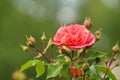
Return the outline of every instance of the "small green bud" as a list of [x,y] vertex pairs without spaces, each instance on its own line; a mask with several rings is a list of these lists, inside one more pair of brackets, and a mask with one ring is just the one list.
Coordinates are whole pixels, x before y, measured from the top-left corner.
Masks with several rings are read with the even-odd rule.
[[46,37],[45,32],[43,32],[43,34],[41,38],[42,41],[45,42],[47,38]]
[[28,51],[28,46],[20,45],[23,50],[24,51]]
[[96,40],[100,40],[102,32],[101,33],[101,29],[100,29],[95,32],[95,36]]
[[84,26],[85,25],[87,29],[90,29],[92,25],[91,19],[87,17],[86,17],[84,22]]
[[48,43],[51,48],[53,45],[53,43],[51,42],[53,42],[51,38],[50,38]]
[[82,68],[83,68],[85,72],[89,70],[89,64],[90,63],[87,62],[83,63]]
[[112,52],[115,53],[119,53],[120,52],[120,48],[118,44],[118,41],[112,48]]
[[35,47],[36,43],[36,40],[34,39],[35,38],[30,35],[31,36],[27,37],[27,45],[30,47]]

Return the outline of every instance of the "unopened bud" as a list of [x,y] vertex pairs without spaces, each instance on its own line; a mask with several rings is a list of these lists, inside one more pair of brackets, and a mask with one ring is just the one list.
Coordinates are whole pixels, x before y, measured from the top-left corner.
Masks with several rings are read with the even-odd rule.
[[41,39],[44,43],[45,42],[47,38],[46,37],[45,33],[44,31],[42,37],[41,35]]
[[13,80],[26,80],[26,75],[22,72],[17,71],[13,73],[12,76]]
[[118,41],[112,48],[113,53],[119,53],[120,52],[120,48],[118,44]]
[[28,46],[20,45],[23,50],[23,51],[27,51],[28,50]]
[[85,25],[87,29],[90,29],[92,25],[91,19],[87,17],[86,17],[84,22],[84,26]]
[[70,68],[69,68],[71,73],[74,78],[78,78],[80,75],[80,71],[74,66],[70,66]]
[[53,45],[53,43],[51,42],[53,42],[51,38],[50,38],[48,43],[51,48]]
[[83,68],[85,72],[89,70],[89,66],[88,62],[84,62],[86,63],[83,63],[82,68]]
[[27,37],[27,45],[30,47],[35,47],[36,43],[36,40],[34,39],[35,38],[30,35],[31,36]]
[[96,40],[100,40],[102,32],[101,33],[101,29],[100,29],[95,32],[95,36]]

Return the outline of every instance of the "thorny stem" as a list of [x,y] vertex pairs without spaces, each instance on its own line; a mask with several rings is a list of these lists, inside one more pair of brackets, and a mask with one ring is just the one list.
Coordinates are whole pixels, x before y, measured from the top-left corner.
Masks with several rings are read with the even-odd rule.
[[72,51],[72,59],[74,56],[74,51]]
[[65,54],[71,59],[72,62],[73,60],[70,54],[66,52]]
[[83,80],[85,80],[85,74],[83,74]]
[[115,65],[111,67],[110,70],[114,69],[116,66],[117,65]]
[[87,48],[86,46],[80,54],[79,57],[81,56],[82,58],[84,56],[86,51],[91,47],[93,46],[87,46]]
[[43,50],[42,50],[43,52],[46,47],[46,42],[43,42]]
[[103,78],[103,80],[105,80],[108,72],[112,63],[114,59],[114,56],[116,55],[112,55],[112,56],[107,67],[105,74]]
[[45,55],[43,52],[36,47],[34,48],[42,55],[45,60],[49,63],[51,62]]
[[80,56],[83,57],[87,49],[87,47],[85,47],[79,56],[80,58]]
[[34,55],[32,56],[37,56],[37,54],[29,50],[27,50],[29,54]]
[[117,63],[113,66],[109,69],[111,70],[114,69],[114,68],[119,66],[120,64],[120,62]]
[[52,47],[50,47],[50,51],[51,59],[52,63],[54,60],[54,56],[52,51]]
[[62,80],[61,79],[58,75],[57,78],[58,80]]

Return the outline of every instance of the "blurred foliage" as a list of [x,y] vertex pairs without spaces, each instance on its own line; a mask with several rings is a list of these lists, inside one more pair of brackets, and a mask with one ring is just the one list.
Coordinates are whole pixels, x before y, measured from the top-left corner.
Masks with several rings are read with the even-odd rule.
[[[11,80],[12,73],[16,70],[18,70],[20,65],[24,63],[26,61],[32,58],[30,55],[23,52],[19,46],[19,44],[24,43],[25,39],[25,35],[29,35],[30,34],[37,38],[36,39],[39,43],[38,47],[39,45],[40,47],[40,37],[42,34],[42,32],[46,32],[48,37],[52,37],[56,31],[59,26],[60,28],[61,24],[79,23],[83,22],[86,16],[91,17],[91,19],[93,23],[93,30],[91,31],[96,32],[94,31],[102,27],[102,30],[103,34],[101,39],[94,47],[103,51],[107,51],[111,52],[111,48],[116,41],[120,42],[120,36],[119,38],[120,30],[120,21],[120,8],[120,1],[118,0],[1,0],[0,3],[0,76],[0,80]],[[33,77],[35,72],[32,72],[28,71],[28,76],[29,76]]]

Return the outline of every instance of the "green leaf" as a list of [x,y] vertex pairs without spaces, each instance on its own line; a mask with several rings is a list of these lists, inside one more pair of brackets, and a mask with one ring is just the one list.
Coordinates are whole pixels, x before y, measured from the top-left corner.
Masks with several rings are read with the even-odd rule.
[[46,47],[44,50],[45,53],[50,46],[52,39],[50,38]]
[[92,50],[94,53],[90,56],[87,58],[87,60],[91,60],[92,59],[105,57],[108,53],[103,52],[95,50]]
[[63,64],[58,62],[56,62],[56,63],[48,65],[48,69],[47,73],[48,71],[47,75],[47,79],[55,77],[59,75],[63,66]]
[[67,79],[68,80],[70,80],[71,76],[70,70],[69,69],[69,65],[65,64],[64,64],[62,69],[61,70],[61,75]]
[[45,70],[44,64],[40,59],[36,64],[35,70],[36,68],[37,77],[36,75],[37,78],[43,74],[44,74]]
[[[99,65],[96,65],[95,67],[98,72],[100,72],[105,73],[107,68]],[[117,79],[113,73],[109,70],[107,75],[109,75],[107,76],[113,80],[117,80]]]
[[20,69],[20,71],[23,71],[31,67],[36,65],[37,60],[29,60],[29,61],[22,65]]
[[73,76],[72,80],[81,80],[78,78],[74,78]]
[[92,64],[90,67],[90,68],[86,75],[89,75],[89,79],[87,80],[102,80],[101,76],[99,75],[95,67],[95,64]]

